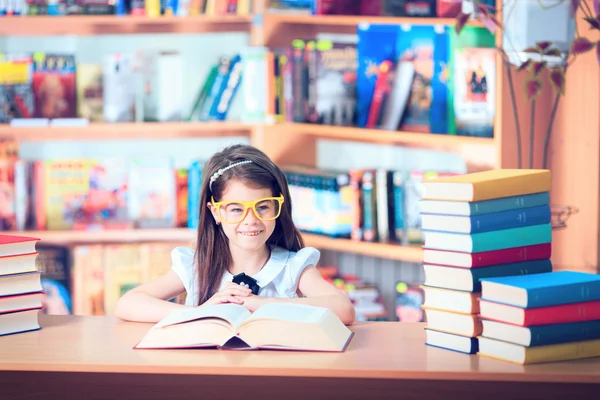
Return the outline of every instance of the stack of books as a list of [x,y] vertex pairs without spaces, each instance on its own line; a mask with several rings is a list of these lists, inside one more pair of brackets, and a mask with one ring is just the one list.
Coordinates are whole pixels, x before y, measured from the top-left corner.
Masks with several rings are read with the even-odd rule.
[[478,338],[482,333],[482,323],[479,317],[479,299],[481,295],[481,278],[487,278],[552,272],[551,255],[551,215],[549,203],[549,192],[551,188],[551,176],[549,170],[521,170],[500,169],[457,176],[423,181],[424,192],[420,207],[424,240],[423,250],[424,286],[425,300],[423,306],[427,320],[426,344],[471,354],[478,351]]
[[38,254],[35,248],[38,238],[8,235],[0,235],[0,335],[6,335],[40,329],[38,321],[38,314],[42,306],[43,293],[41,283],[41,274],[36,267],[36,259]]
[[558,271],[532,276],[518,276],[482,279],[482,294],[480,304],[480,315],[483,327],[482,335],[479,339],[479,351],[481,355],[521,364],[529,364],[600,356],[600,275],[573,271]]

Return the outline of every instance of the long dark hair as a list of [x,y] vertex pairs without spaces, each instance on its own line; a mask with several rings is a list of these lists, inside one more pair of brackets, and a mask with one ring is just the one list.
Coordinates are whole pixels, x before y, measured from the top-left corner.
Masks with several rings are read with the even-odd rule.
[[[228,240],[220,226],[216,224],[207,206],[213,196],[215,200],[219,202],[228,182],[232,179],[237,179],[246,185],[258,188],[268,188],[272,190],[273,196],[277,196],[281,193],[284,197],[284,202],[273,233],[267,241],[267,245],[275,245],[291,251],[297,251],[304,247],[304,242],[299,231],[295,226],[292,219],[292,202],[286,178],[282,171],[263,152],[252,146],[237,144],[228,147],[212,156],[203,169],[203,174],[199,208],[199,217],[195,260],[198,271],[199,306],[208,300],[218,289],[223,275],[232,262]],[[217,171],[237,162],[246,160],[253,161],[226,170],[212,185],[212,191],[209,185],[211,176]]]

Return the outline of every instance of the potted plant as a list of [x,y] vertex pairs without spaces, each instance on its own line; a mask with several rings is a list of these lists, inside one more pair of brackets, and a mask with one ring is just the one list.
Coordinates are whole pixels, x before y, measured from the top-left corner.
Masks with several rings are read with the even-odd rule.
[[[549,146],[559,102],[566,89],[566,71],[579,55],[591,51],[595,51],[600,64],[600,42],[593,42],[581,35],[583,25],[589,29],[600,30],[600,0],[497,0],[502,10],[496,10],[489,0],[464,0],[462,10],[456,18],[456,31],[458,35],[470,19],[479,20],[492,34],[501,34],[503,39],[502,48],[497,48],[501,55],[507,75],[516,135],[518,168],[522,167],[522,141],[513,76],[513,68],[519,73],[527,73],[523,88],[525,95],[531,106],[528,167],[533,169],[533,159],[536,100],[544,88],[542,78],[545,73],[555,93],[551,111],[544,138],[542,168],[547,168]],[[554,205],[553,210],[553,227],[565,227],[566,218],[577,211],[574,207]],[[543,36],[539,30],[546,30],[548,39],[537,40],[533,43],[526,43],[527,38]],[[502,20],[497,19],[497,11],[501,11]],[[525,32],[528,26],[538,30]],[[583,16],[582,20],[577,17],[579,11]],[[522,30],[516,35],[511,30]],[[458,3],[462,0],[453,0]]]

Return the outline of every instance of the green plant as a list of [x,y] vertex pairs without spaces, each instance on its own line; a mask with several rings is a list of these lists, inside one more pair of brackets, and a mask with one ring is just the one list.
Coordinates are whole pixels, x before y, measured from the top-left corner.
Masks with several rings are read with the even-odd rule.
[[[535,124],[535,109],[536,99],[543,90],[543,74],[547,74],[547,78],[555,92],[555,98],[552,108],[544,140],[542,168],[547,168],[549,144],[560,99],[566,92],[566,71],[579,55],[595,49],[600,64],[600,41],[594,42],[581,35],[575,19],[576,29],[576,37],[571,44],[569,51],[565,54],[555,47],[551,41],[538,42],[535,47],[528,48],[522,51],[533,55],[516,68],[517,73],[527,72],[528,76],[525,80],[523,90],[528,100],[531,104],[529,168],[533,167],[534,132]],[[474,13],[460,13],[456,19],[456,31],[458,35],[470,18],[478,19],[492,34],[502,34],[503,26],[501,22],[496,19],[498,9],[479,0],[472,0],[474,4]],[[600,0],[564,0],[558,2],[553,0],[552,4],[546,4],[541,0],[537,0],[541,8],[552,8],[566,1],[570,2],[570,17],[575,18],[579,10],[583,15],[583,19],[591,29],[600,31]],[[522,161],[521,150],[521,134],[512,73],[512,66],[505,51],[501,48],[496,48],[502,55],[502,59],[507,72],[513,114],[516,126],[518,168],[521,168]],[[549,63],[548,58],[561,61]],[[453,0],[458,3],[463,0]],[[501,4],[502,0],[495,0]]]

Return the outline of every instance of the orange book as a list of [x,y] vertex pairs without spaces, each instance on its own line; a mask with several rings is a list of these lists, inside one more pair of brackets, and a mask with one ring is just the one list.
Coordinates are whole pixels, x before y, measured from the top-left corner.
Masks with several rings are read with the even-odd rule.
[[423,181],[424,192],[423,199],[434,200],[466,201],[472,202],[544,192],[549,192],[551,188],[551,174],[549,170],[524,169],[496,169],[487,171],[455,176],[427,180]]

